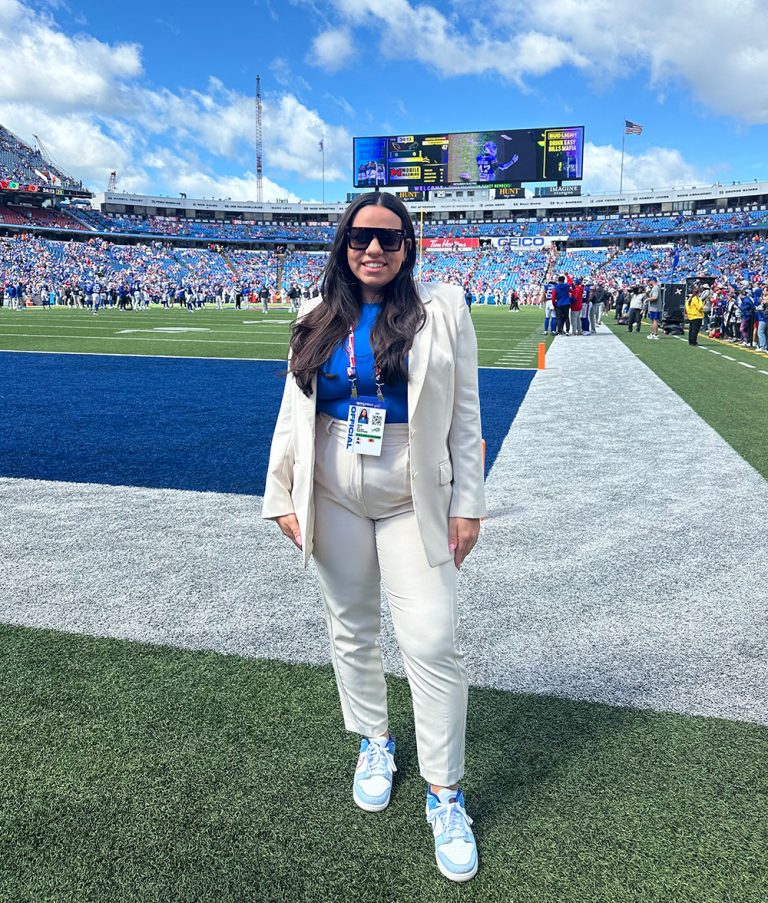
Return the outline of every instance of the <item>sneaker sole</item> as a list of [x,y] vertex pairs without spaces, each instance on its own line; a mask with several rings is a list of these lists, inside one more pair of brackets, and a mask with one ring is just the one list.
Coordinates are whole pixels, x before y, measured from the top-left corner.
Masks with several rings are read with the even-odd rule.
[[390,801],[389,798],[382,804],[373,804],[362,801],[353,793],[353,798],[356,805],[364,811],[371,812],[378,812],[382,811],[388,807]]
[[463,873],[459,874],[451,872],[447,869],[436,855],[436,863],[441,874],[448,879],[458,883],[468,881],[476,875],[478,870],[478,864],[476,861],[474,868],[471,872]]

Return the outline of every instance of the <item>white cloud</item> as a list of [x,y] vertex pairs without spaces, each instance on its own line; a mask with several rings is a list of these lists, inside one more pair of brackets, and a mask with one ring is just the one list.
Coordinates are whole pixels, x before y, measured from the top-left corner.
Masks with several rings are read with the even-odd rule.
[[139,48],[134,44],[107,44],[90,37],[81,35],[70,37],[57,30],[48,16],[35,13],[16,0],[0,0],[0,30],[3,46],[3,63],[0,67],[0,96],[6,102],[38,103],[50,110],[74,110],[86,105],[95,112],[114,110],[122,105],[124,90],[142,71]]
[[700,102],[716,112],[737,117],[751,123],[768,123],[768,48],[764,39],[768,31],[768,6],[761,0],[699,0],[694,4],[654,0],[541,0],[533,4],[515,0],[492,0],[490,12],[502,30],[524,28],[539,29],[581,49],[593,59],[595,80],[604,80],[646,72],[650,83],[663,94],[663,86],[683,81]]
[[571,66],[586,72],[597,86],[616,78],[643,76],[662,97],[666,86],[683,82],[701,103],[718,113],[734,116],[750,123],[768,123],[768,5],[762,0],[697,0],[696,4],[658,0],[542,0],[486,0],[482,7],[459,0],[447,6],[424,3],[416,5],[408,0],[331,0],[332,5],[350,29],[375,29],[380,36],[380,52],[386,57],[419,61],[446,76],[495,73],[526,90],[528,80]]
[[[701,185],[707,181],[707,176],[685,160],[677,149],[652,147],[639,154],[625,152],[624,159],[623,188],[625,192],[646,189],[650,186],[665,188]],[[587,142],[585,146],[583,192],[594,194],[618,192],[621,178],[621,151],[610,145],[600,146]]]
[[302,77],[296,74],[286,59],[282,57],[277,57],[271,62],[269,67],[273,77],[276,82],[283,87],[287,88],[292,93],[302,92],[309,95],[312,91],[312,86]]
[[331,29],[318,34],[313,41],[311,49],[307,56],[307,61],[329,72],[335,72],[345,67],[354,57],[356,53],[351,34],[347,28]]
[[[0,0],[0,40],[5,52],[0,73],[0,122],[27,140],[38,133],[63,169],[98,190],[104,187],[109,171],[117,169],[120,183],[126,190],[155,192],[200,191],[207,195],[256,198],[255,178],[249,171],[255,168],[255,98],[232,90],[213,77],[203,90],[151,88],[144,82],[140,48],[134,44],[107,44],[86,35],[70,36],[62,31],[50,15],[37,12],[17,0]],[[279,184],[280,174],[296,174],[305,179],[320,179],[322,164],[317,142],[325,134],[326,180],[347,180],[351,135],[343,128],[329,124],[289,92],[264,97],[264,198],[286,197],[291,194]],[[212,155],[245,174],[234,176],[216,176],[204,161]]]
[[[247,201],[255,201],[258,193],[256,174],[248,170],[242,175],[213,175],[196,167],[195,162],[178,155],[167,149],[160,149],[148,156],[145,161],[149,168],[173,174],[172,184],[174,192],[185,192],[189,197],[227,199]],[[262,179],[264,200],[271,201],[279,199],[295,202],[300,201],[299,197],[283,188],[268,177]],[[126,188],[121,178],[121,188]]]
[[355,109],[349,101],[344,97],[335,95],[327,92],[324,97],[340,108],[347,117],[351,117],[355,115]]
[[431,5],[414,6],[407,0],[331,0],[338,11],[351,25],[361,28],[374,27],[380,38],[380,52],[386,57],[416,60],[435,69],[444,76],[472,75],[496,72],[523,87],[527,75],[541,75],[567,64],[582,68],[589,66],[588,58],[568,42],[539,30],[525,30],[499,38],[496,27],[489,33],[486,24],[490,20],[485,16],[463,23],[455,16],[448,17]]

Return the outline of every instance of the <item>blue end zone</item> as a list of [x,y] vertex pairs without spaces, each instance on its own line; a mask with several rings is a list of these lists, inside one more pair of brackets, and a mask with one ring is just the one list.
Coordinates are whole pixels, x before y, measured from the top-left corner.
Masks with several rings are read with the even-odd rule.
[[[270,440],[282,393],[284,365],[278,362],[48,354],[0,353],[0,476],[33,479],[263,495]],[[486,471],[491,467],[536,371],[480,370],[480,390],[486,453]]]

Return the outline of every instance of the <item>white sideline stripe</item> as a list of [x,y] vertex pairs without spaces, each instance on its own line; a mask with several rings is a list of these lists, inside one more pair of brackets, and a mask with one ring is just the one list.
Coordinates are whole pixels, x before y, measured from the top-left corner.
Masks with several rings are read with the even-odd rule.
[[[55,324],[62,327],[59,334],[63,337],[68,337],[68,330],[78,330],[91,332],[102,331],[118,332],[118,328],[126,327],[135,328],[141,328],[137,325],[130,327],[130,321],[120,320],[106,326],[94,321],[93,326],[64,324]],[[215,325],[200,327],[192,327],[192,323],[204,323],[204,320],[198,319],[191,321],[181,321],[190,323],[190,326],[179,326],[179,320],[174,318],[173,322],[179,329],[186,328],[202,328],[213,331],[219,334],[240,335],[244,333],[252,333],[252,330],[217,329]],[[285,331],[284,324],[292,321],[283,321],[279,323],[263,321],[258,321],[251,325],[266,325]],[[171,321],[162,322],[153,318],[151,326],[145,328],[172,328],[168,325]],[[33,328],[38,325],[42,328],[50,328],[51,323],[45,324],[23,324],[25,328]],[[6,328],[13,328],[14,324],[6,323],[1,324]]]
[[38,354],[82,356],[125,358],[155,358],[184,361],[189,360],[244,362],[272,362],[286,365],[286,359],[282,358],[276,359],[270,359],[247,357],[230,357],[187,355],[172,355],[125,353],[85,352],[41,350],[9,349],[0,349],[0,354]]
[[[765,373],[766,371],[759,370],[756,365],[753,365],[743,361],[740,361],[713,348],[710,348],[706,346],[699,346],[704,350],[730,361],[735,362],[745,367],[757,370],[757,372],[761,372]],[[686,341],[684,337],[678,336],[674,336],[680,341]]]
[[278,340],[272,341],[252,341],[245,339],[240,341],[226,340],[221,340],[208,336],[193,340],[173,337],[169,338],[161,338],[155,333],[144,333],[140,335],[100,336],[63,336],[59,334],[52,335],[16,333],[4,333],[0,332],[0,336],[63,339],[70,340],[99,341],[142,341],[182,343],[193,343],[198,344],[202,342],[213,345],[221,344],[244,345],[272,345],[287,344],[287,339],[282,342]]

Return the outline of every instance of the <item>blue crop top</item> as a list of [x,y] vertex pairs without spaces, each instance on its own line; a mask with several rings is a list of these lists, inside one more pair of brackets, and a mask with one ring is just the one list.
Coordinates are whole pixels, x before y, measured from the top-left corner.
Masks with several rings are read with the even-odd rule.
[[[341,420],[347,421],[351,388],[347,372],[349,361],[345,339],[333,354],[325,366],[319,369],[317,383],[317,411]],[[370,334],[380,308],[379,304],[362,304],[360,317],[354,330],[357,371],[357,387],[359,395],[376,397],[376,387],[373,369],[374,361],[370,338]],[[387,423],[404,423],[408,421],[407,382],[400,380],[394,385],[384,385],[382,389],[387,409]]]

